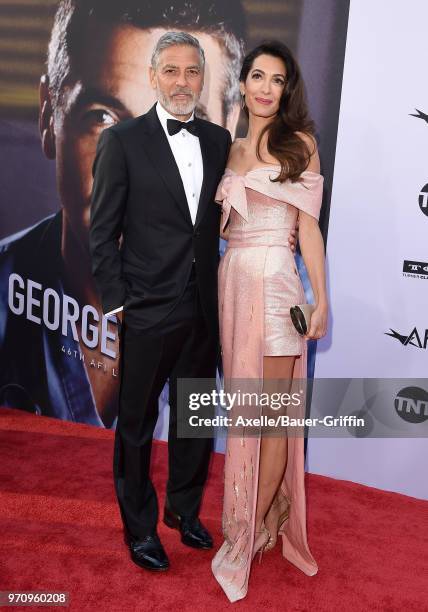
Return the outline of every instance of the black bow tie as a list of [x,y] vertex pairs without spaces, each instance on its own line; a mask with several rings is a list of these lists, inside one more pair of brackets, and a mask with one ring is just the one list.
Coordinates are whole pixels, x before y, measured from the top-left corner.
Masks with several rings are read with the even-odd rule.
[[197,124],[194,120],[186,122],[182,122],[178,120],[172,119],[167,119],[167,129],[170,136],[174,135],[178,133],[183,128],[188,130],[192,135],[198,136],[198,128]]

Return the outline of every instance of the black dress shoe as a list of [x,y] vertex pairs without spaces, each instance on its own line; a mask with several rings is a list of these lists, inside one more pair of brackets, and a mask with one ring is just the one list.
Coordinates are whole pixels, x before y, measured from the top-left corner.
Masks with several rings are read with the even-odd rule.
[[155,533],[140,539],[135,539],[129,538],[129,547],[132,561],[142,568],[154,571],[163,571],[169,569],[169,561],[158,535]]
[[176,529],[180,532],[182,543],[193,548],[204,549],[211,549],[213,546],[213,540],[210,534],[197,517],[193,518],[179,515],[170,510],[165,507],[163,521],[170,528]]

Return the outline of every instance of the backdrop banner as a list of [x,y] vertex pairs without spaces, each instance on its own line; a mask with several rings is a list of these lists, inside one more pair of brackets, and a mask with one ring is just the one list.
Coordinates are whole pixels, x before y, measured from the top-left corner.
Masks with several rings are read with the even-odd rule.
[[[351,0],[350,9],[327,251],[329,294],[332,316],[328,336],[318,343],[315,377],[343,378],[343,398],[348,392],[348,378],[363,378],[360,403],[355,403],[355,413],[372,415],[371,428],[345,438],[310,439],[308,445],[308,466],[310,471],[428,499],[428,482],[425,469],[428,461],[428,443],[419,434],[427,426],[428,410],[427,350],[428,346],[428,259],[426,246],[428,233],[428,84],[425,76],[426,38],[425,27],[428,17],[428,4],[423,0],[411,0],[404,5],[398,0]],[[404,421],[409,432],[409,439],[375,439],[371,433],[381,420],[390,422],[391,429],[400,429]],[[339,409],[340,402],[330,406],[314,389],[312,412],[329,414]],[[404,380],[396,389],[392,383],[387,392],[381,378]],[[382,415],[372,409],[380,405],[385,406]],[[406,384],[406,379],[418,379],[417,384]],[[405,406],[403,410],[396,410],[397,404]]]

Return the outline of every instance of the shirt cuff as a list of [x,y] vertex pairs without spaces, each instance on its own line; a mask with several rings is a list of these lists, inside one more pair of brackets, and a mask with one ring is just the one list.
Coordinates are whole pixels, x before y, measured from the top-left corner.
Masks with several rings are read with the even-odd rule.
[[119,307],[104,314],[104,316],[108,317],[109,316],[118,312],[122,311],[124,307],[122,306]]

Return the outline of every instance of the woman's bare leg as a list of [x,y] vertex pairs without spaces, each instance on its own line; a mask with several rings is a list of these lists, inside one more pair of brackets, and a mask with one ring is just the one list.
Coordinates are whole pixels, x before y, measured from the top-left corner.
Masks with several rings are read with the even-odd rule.
[[[287,436],[274,435],[262,436],[260,454],[259,477],[255,531],[259,532],[264,522],[272,537],[276,540],[279,512],[268,512],[282,481],[286,466],[287,454]],[[277,357],[270,357],[264,356],[264,370],[263,393],[286,393],[290,391],[292,374],[295,360],[295,356]]]

